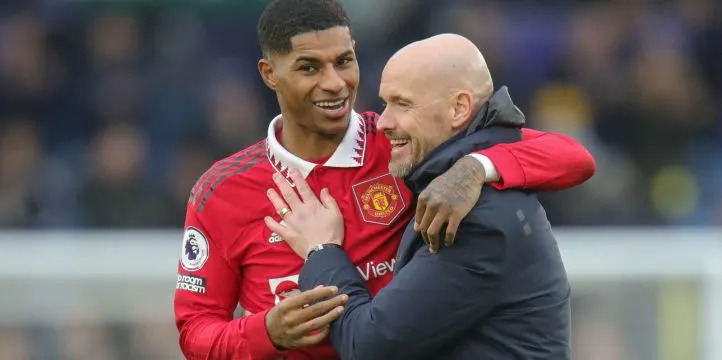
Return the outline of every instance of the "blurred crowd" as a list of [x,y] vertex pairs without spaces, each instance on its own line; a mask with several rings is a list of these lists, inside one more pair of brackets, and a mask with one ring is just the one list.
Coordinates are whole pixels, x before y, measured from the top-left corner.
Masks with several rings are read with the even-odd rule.
[[[0,9],[0,226],[35,228],[100,228],[181,227],[187,198],[192,183],[214,161],[265,137],[266,125],[278,111],[273,93],[262,85],[255,66],[259,55],[255,30],[256,20],[266,1],[118,2],[50,1],[4,1]],[[388,57],[405,43],[442,32],[456,32],[471,38],[485,53],[497,86],[508,85],[513,98],[526,114],[530,127],[572,135],[586,145],[598,161],[597,175],[582,187],[543,197],[554,225],[722,224],[722,147],[722,12],[714,0],[569,2],[564,1],[519,1],[345,0],[352,19],[363,79],[356,110],[381,110],[376,94],[381,70]]]

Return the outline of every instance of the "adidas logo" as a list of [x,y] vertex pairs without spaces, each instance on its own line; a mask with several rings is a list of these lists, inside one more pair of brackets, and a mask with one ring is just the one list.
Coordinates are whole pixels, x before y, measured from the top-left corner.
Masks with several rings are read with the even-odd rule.
[[268,239],[268,243],[272,243],[270,244],[281,242],[284,240],[277,234],[278,233],[272,232]]

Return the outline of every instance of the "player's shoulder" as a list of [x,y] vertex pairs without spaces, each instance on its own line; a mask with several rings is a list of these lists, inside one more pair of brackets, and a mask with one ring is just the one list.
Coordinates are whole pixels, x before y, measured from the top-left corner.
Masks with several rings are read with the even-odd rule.
[[364,130],[366,137],[369,138],[372,142],[378,137],[384,138],[383,133],[377,133],[377,123],[380,116],[379,114],[373,111],[366,111],[359,113],[359,115],[362,121],[362,126]]
[[358,115],[360,115],[362,119],[367,132],[373,131],[375,134],[376,128],[376,124],[378,120],[379,116],[379,114],[373,111],[364,111],[366,112],[362,112]]
[[377,132],[377,123],[380,116],[379,114],[373,111],[366,111],[359,114],[362,120],[367,142],[375,145],[367,148],[367,152],[369,151],[380,154],[387,155],[390,145],[385,135],[381,132]]
[[191,190],[188,206],[193,206],[197,212],[201,212],[210,204],[229,197],[240,199],[257,194],[252,185],[260,178],[263,172],[271,172],[266,153],[266,138],[240,151],[218,161],[213,164],[200,176]]

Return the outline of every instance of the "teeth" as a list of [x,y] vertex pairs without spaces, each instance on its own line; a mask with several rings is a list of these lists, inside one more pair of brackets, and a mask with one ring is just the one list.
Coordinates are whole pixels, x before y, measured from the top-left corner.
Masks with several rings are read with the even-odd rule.
[[394,146],[400,146],[404,145],[408,143],[408,140],[390,140],[391,145]]
[[325,107],[336,107],[342,105],[345,101],[345,99],[339,99],[341,100],[333,101],[315,102],[314,104],[318,106]]

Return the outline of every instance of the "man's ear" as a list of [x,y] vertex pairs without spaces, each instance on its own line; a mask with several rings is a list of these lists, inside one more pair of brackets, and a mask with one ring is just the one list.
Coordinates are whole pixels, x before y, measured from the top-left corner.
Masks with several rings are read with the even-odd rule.
[[272,90],[276,91],[277,81],[274,66],[271,60],[265,58],[261,58],[258,62],[258,70],[261,77],[264,83]]
[[467,126],[469,121],[473,115],[473,95],[467,91],[459,91],[454,97],[453,102],[454,100],[452,111],[452,128],[455,130],[461,129]]

